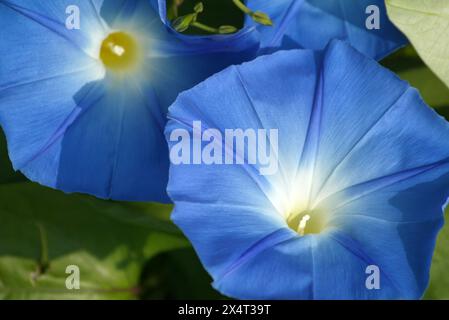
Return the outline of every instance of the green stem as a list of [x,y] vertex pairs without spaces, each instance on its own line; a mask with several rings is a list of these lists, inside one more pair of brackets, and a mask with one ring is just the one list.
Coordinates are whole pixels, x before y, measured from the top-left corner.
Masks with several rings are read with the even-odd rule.
[[41,247],[40,261],[40,265],[43,270],[41,271],[45,272],[45,270],[48,266],[49,264],[48,249],[48,240],[45,228],[44,227],[41,223],[37,223],[37,226],[39,230],[40,241]]
[[168,20],[173,20],[179,16],[179,7],[183,4],[184,0],[172,0],[172,4],[171,5],[167,11],[167,17],[170,19]]
[[252,15],[251,14],[254,12],[250,9],[239,0],[233,0],[233,3],[242,11],[246,14]]
[[173,5],[172,10],[173,18],[177,18],[179,16],[178,7],[177,5]]
[[31,273],[31,281],[33,285],[34,286],[39,277],[44,274],[47,270],[49,266],[48,245],[48,240],[45,228],[44,227],[41,223],[37,222],[36,221],[36,225],[37,227],[39,232],[40,250],[40,254],[39,259],[37,263],[37,268],[35,272]]
[[218,29],[210,27],[206,25],[199,22],[194,22],[190,25],[192,26],[207,32],[212,33],[218,33],[219,31]]

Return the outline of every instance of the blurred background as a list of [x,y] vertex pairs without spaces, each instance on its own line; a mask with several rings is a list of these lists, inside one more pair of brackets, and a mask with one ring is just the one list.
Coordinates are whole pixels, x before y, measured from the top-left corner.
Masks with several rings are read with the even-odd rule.
[[[171,206],[145,203],[126,203],[100,200],[84,195],[69,195],[43,187],[28,181],[21,174],[13,172],[7,153],[7,149],[3,133],[0,131],[0,299],[220,299],[224,298],[212,289],[210,278],[201,265],[189,242],[169,220]],[[408,45],[381,63],[420,90],[425,101],[449,121],[449,90],[424,64],[412,47]],[[425,295],[426,299],[449,299],[449,224],[446,225],[439,236],[432,266],[430,286]],[[204,11],[201,15],[201,22],[210,26],[231,25],[241,29],[244,19],[243,14],[229,1],[203,0]],[[81,290],[66,290],[66,267],[70,265],[80,266]],[[197,0],[173,0],[180,4],[179,15],[192,13]],[[185,33],[202,34],[203,30],[189,29]],[[173,10],[173,2],[169,0],[167,6]]]

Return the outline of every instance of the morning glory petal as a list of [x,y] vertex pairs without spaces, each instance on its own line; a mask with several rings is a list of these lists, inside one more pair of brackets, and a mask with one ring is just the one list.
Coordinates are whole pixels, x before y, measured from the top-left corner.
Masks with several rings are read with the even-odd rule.
[[[0,65],[0,122],[8,138],[10,156],[16,170],[21,170],[33,180],[40,181],[46,185],[55,186],[57,168],[59,164],[58,156],[60,149],[61,130],[70,125],[78,113],[78,108],[72,97],[82,85],[102,77],[102,70],[97,61],[93,59],[66,37],[55,31],[49,31],[53,26],[48,26],[34,19],[44,19],[40,14],[41,2],[35,3],[25,11],[20,2],[2,1],[0,5],[0,27],[2,31],[2,44],[0,50],[2,61]],[[46,170],[40,170],[35,160],[43,153],[48,153],[45,161],[39,161]],[[65,57],[59,54],[60,50],[66,52]],[[29,18],[30,11],[37,17]],[[21,45],[25,39],[28,45]],[[56,10],[55,5],[51,5],[52,10]],[[65,7],[61,13],[64,17]],[[67,59],[73,63],[67,64]]]
[[[172,218],[192,242],[202,262],[213,278],[215,289],[232,297],[250,299],[415,299],[421,297],[427,285],[428,275],[436,237],[443,221],[443,209],[449,196],[449,124],[423,103],[417,92],[390,72],[342,41],[332,41],[323,53],[309,50],[290,50],[259,58],[249,63],[228,68],[180,95],[170,109],[166,135],[172,156],[168,193],[176,205]],[[263,162],[260,157],[252,164],[249,147],[244,153],[226,140],[226,130],[239,130],[278,129],[278,147],[275,153],[278,169],[273,175],[262,175]],[[191,163],[213,141],[205,136],[213,131],[215,150],[245,161],[241,163],[203,162]],[[178,163],[180,134],[185,131],[190,140],[188,158]],[[381,287],[371,288],[368,283],[371,267],[378,267]],[[251,140],[260,148],[259,140]]]
[[[33,181],[68,192],[83,192],[107,199],[169,202],[165,187],[168,179],[168,153],[163,133],[167,109],[179,92],[189,88],[231,64],[253,59],[258,49],[257,31],[251,27],[229,36],[189,37],[175,33],[162,22],[155,1],[141,0],[102,1],[91,0],[33,2],[20,0],[0,0],[0,26],[4,32],[0,49],[3,58],[0,67],[0,123],[6,134],[10,157],[16,170],[20,170]],[[139,65],[126,73],[118,72],[104,60],[103,49],[120,58],[127,49],[136,50],[135,63]],[[72,12],[66,8],[76,6],[80,11],[80,30],[66,28],[66,20]],[[106,42],[115,33],[132,39],[138,45],[125,48]]]
[[[394,283],[380,271],[380,289],[368,290],[366,286],[367,275],[366,271],[368,266],[375,265],[370,257],[363,253],[353,240],[349,239],[345,233],[338,232],[334,232],[324,236],[317,236],[313,242],[313,298],[319,300],[355,300],[378,299],[403,299],[410,298],[410,295],[405,294],[396,288]],[[397,273],[402,273],[398,268]]]
[[[379,60],[406,44],[406,39],[394,26],[389,20],[386,11],[384,0],[359,0],[355,1],[337,0],[326,1],[320,0],[283,0],[273,1],[247,0],[248,7],[266,12],[273,20],[276,27],[257,27],[262,35],[262,47],[264,51],[270,51],[282,49],[304,48],[318,50],[324,49],[330,40],[335,39],[345,40],[361,52],[369,56]],[[373,12],[369,7],[374,5],[379,13],[379,29],[368,29],[366,25],[367,21]]]
[[[168,168],[166,161],[166,145],[162,144],[164,120],[160,112],[153,109],[157,104],[157,99],[138,84],[132,81],[118,88],[112,83],[102,82],[86,86],[84,100],[80,100],[78,104],[85,108],[78,119],[66,130],[63,141],[58,174],[57,188],[67,192],[81,192],[90,193],[102,198],[126,199],[130,192],[135,200],[144,200],[154,196],[163,203],[169,201],[164,190],[167,180],[165,172]],[[145,171],[141,171],[141,167],[147,167],[148,163],[154,164]],[[137,149],[141,149],[137,157],[133,155]],[[79,141],[89,141],[80,145]],[[148,186],[148,180],[153,182]]]
[[[360,246],[360,250],[368,253],[372,264],[378,266],[384,273],[384,277],[395,284],[396,288],[401,292],[401,298],[420,298],[428,284],[429,274],[433,251],[438,233],[443,224],[442,209],[446,203],[449,190],[449,159],[434,165],[426,166],[395,179],[389,179],[388,183],[381,184],[373,182],[354,186],[343,191],[344,195],[338,198],[346,200],[341,202],[328,199],[335,218],[332,223],[351,235],[351,239]],[[390,262],[394,258],[394,265]],[[399,242],[394,239],[403,239]]]
[[[281,171],[296,169],[298,163],[297,156],[301,151],[305,142],[307,131],[307,127],[300,122],[287,121],[293,114],[304,122],[309,120],[311,113],[311,108],[298,108],[298,105],[311,106],[313,102],[317,79],[317,61],[315,55],[310,51],[298,52],[298,57],[293,57],[285,53],[281,54],[285,57],[282,62],[274,61],[268,57],[259,57],[260,63],[256,65],[245,65],[229,68],[222,73],[212,76],[208,82],[203,82],[187,94],[181,94],[177,103],[170,108],[169,117],[191,124],[193,120],[201,119],[205,127],[219,128],[223,133],[225,129],[239,128],[244,129],[256,129],[271,128],[279,130],[279,135],[288,136],[289,141],[280,141],[280,153],[284,155]],[[282,73],[283,77],[275,81],[266,77],[267,70],[277,70]],[[305,76],[298,80],[296,73],[300,73]],[[249,104],[250,108],[242,108],[242,104]],[[277,94],[285,90],[284,96]],[[289,135],[289,132],[296,132],[296,135]],[[220,95],[220,99],[216,99],[216,95]],[[227,108],[221,108],[224,104]],[[228,94],[230,90],[233,94]]]
[[[402,222],[392,223],[360,216],[352,216],[335,222],[342,225],[341,229],[351,240],[346,243],[342,241],[344,247],[350,252],[359,249],[358,257],[366,255],[366,260],[361,265],[365,270],[370,266],[376,266],[380,271],[380,287],[374,296],[399,299],[420,299],[428,286],[430,267],[437,235],[443,224],[443,216],[436,220],[408,223]],[[363,290],[364,282],[359,281],[359,288]],[[388,296],[393,288],[394,295]],[[360,273],[366,280],[366,274],[362,275],[364,270]],[[345,296],[350,296],[349,289]]]
[[[29,39],[29,29],[43,27],[47,32],[40,30],[41,37],[44,38],[43,34],[51,33],[58,36],[67,41],[77,48],[92,56],[96,54],[97,47],[96,42],[102,40],[107,28],[102,18],[98,15],[98,11],[104,0],[97,0],[76,2],[68,0],[46,2],[19,0],[0,0],[2,20],[7,19],[11,25],[9,27],[13,34],[4,33],[8,37],[6,41],[17,42],[17,34],[19,34],[25,39]],[[74,4],[79,10],[80,17],[82,14],[82,28],[80,27],[79,32],[74,32],[66,26],[66,20],[71,13]]]
[[[257,251],[268,248],[275,244],[283,242],[292,238],[294,234],[287,229],[283,229],[283,221],[268,210],[258,209],[236,204],[228,205],[219,203],[204,205],[187,200],[183,200],[178,203],[173,213],[172,219],[185,230],[191,241],[195,244],[204,264],[213,274],[213,278],[218,281],[231,271],[240,267],[239,260],[246,255],[252,256],[252,250]],[[247,230],[246,225],[252,225],[251,230]],[[252,249],[258,244],[260,248]],[[239,229],[244,232],[234,232]],[[198,230],[194,226],[201,226]],[[188,218],[184,215],[188,213]],[[259,241],[254,242],[255,238]]]
[[[447,122],[424,104],[418,92],[386,69],[381,68],[373,61],[368,60],[347,46],[339,44],[334,46],[334,50],[327,53],[323,64],[323,99],[321,109],[319,126],[310,129],[319,130],[318,155],[315,162],[315,177],[312,189],[317,201],[348,186],[402,171],[430,164],[449,157],[449,141],[441,138],[447,133],[448,127]],[[401,161],[371,161],[380,154],[387,154]],[[402,123],[392,126],[396,120],[400,118]],[[351,95],[342,95],[341,92],[351,92]],[[440,148],[434,149],[437,144]]]
[[[299,240],[294,238],[277,240],[275,243],[270,243],[270,247],[263,247],[265,239],[255,245],[247,252],[240,256],[235,265],[232,265],[227,272],[214,281],[213,286],[218,290],[228,296],[238,297],[241,299],[305,299],[303,300],[313,299],[315,294],[314,285],[314,266],[312,254],[313,242],[311,238]],[[270,265],[265,264],[267,260],[273,261]],[[295,278],[291,279],[291,274],[295,274]]]
[[[171,167],[168,191],[172,199],[178,199],[172,218],[186,233],[194,244],[198,244],[202,249],[199,253],[208,269],[217,270],[213,274],[218,286],[227,285],[219,280],[219,274],[225,274],[238,257],[242,255],[268,234],[279,236],[282,241],[292,236],[288,229],[281,233],[276,233],[284,224],[274,206],[279,204],[269,198],[274,183],[261,178],[256,168],[249,166],[227,166],[219,173],[216,166],[179,165]],[[277,128],[287,122],[292,113],[306,121],[310,116],[310,110],[298,109],[296,103],[290,103],[293,95],[297,101],[307,104],[312,104],[316,77],[315,56],[310,52],[304,52],[300,59],[285,54],[284,65],[275,64],[267,57],[260,57],[266,63],[261,63],[252,75],[246,66],[229,68],[223,72],[213,76],[186,93],[181,93],[175,104],[170,107],[168,116],[171,120],[166,127],[166,133],[171,147],[178,141],[171,141],[170,134],[180,127],[189,131],[195,142],[199,140],[193,132],[192,121],[202,120],[203,131],[213,127],[223,132],[227,128],[240,128],[244,129],[270,127]],[[292,136],[293,151],[286,142],[283,150],[290,151],[292,159],[304,141],[306,130],[298,123],[290,123],[284,127],[286,134],[290,131],[297,132],[298,136]],[[272,71],[276,68],[284,71],[285,77],[274,82],[266,77],[261,78],[260,75],[266,75],[267,68]],[[253,232],[242,233],[231,239],[236,245],[230,245],[230,235],[246,224],[254,225]],[[267,101],[262,105],[252,102],[244,80],[251,84],[256,83],[258,89],[253,98],[260,102]],[[292,84],[291,95],[280,96],[276,94],[288,84]],[[290,70],[305,74],[304,79],[294,79]],[[203,224],[201,231],[196,230],[193,226]],[[241,107],[249,103],[256,109]],[[279,109],[268,107],[272,104],[279,104]],[[223,155],[228,152],[223,142]],[[297,164],[293,161],[289,164],[293,167]],[[209,199],[215,199],[208,207]],[[226,175],[229,179],[223,179],[221,175]],[[187,221],[185,212],[189,212]],[[282,175],[277,178],[282,182]],[[215,218],[208,219],[209,215]]]

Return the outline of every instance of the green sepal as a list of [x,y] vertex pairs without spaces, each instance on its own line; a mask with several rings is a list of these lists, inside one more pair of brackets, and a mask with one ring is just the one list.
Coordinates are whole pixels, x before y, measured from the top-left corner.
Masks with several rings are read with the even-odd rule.
[[250,15],[254,21],[260,24],[267,26],[273,26],[273,23],[270,17],[266,14],[260,11],[257,11],[250,14]]
[[197,16],[197,13],[193,13],[187,15],[176,18],[172,23],[172,27],[177,31],[179,32],[183,32],[187,30],[196,20]]
[[218,29],[219,34],[228,34],[235,33],[237,30],[237,28],[233,26],[229,25],[222,25],[224,26],[220,26]]

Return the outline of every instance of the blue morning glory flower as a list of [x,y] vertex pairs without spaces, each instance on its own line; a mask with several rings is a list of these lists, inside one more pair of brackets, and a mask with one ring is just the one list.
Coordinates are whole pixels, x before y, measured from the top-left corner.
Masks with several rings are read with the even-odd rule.
[[247,5],[267,13],[274,21],[276,28],[257,27],[262,34],[262,50],[267,51],[282,49],[304,48],[308,49],[321,50],[333,39],[347,40],[355,48],[369,56],[379,60],[407,43],[407,39],[394,26],[388,18],[384,0],[278,0],[274,1],[256,0],[248,0]]
[[437,234],[443,224],[443,209],[449,194],[449,124],[425,104],[415,89],[344,42],[333,40],[322,55],[310,50],[282,51],[239,66],[230,67],[181,95],[170,108],[166,131],[172,162],[168,189],[175,206],[172,218],[192,242],[202,262],[214,280],[213,286],[225,295],[247,299],[369,299],[388,298],[411,299],[420,298],[427,286],[430,266]]
[[29,178],[42,184],[68,192],[84,192],[103,198],[126,200],[150,200],[167,202],[166,187],[168,171],[168,152],[163,133],[167,108],[180,91],[187,89],[227,66],[253,58],[259,44],[256,30],[249,25],[233,35],[201,36],[186,36],[174,32],[165,19],[165,0],[64,0],[52,1],[0,0],[0,28],[1,32],[0,53],[0,123],[6,134],[10,157],[16,170],[20,170]]

